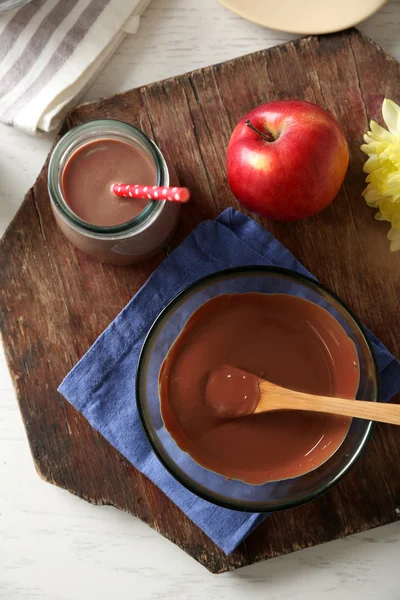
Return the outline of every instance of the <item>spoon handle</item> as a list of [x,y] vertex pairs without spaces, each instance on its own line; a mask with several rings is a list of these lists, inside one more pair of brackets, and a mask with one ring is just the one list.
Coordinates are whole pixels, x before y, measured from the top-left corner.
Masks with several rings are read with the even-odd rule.
[[256,409],[255,413],[286,409],[297,410],[302,410],[347,416],[382,422],[391,424],[400,425],[400,405],[346,399],[315,395],[286,389],[266,381],[260,381],[260,399]]

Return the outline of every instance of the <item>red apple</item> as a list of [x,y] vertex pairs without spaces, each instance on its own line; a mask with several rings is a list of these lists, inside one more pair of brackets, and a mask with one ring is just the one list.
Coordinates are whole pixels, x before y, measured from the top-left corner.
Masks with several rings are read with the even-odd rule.
[[348,146],[343,132],[336,119],[319,106],[303,101],[290,100],[267,103],[252,110],[239,122],[232,135],[227,152],[227,172],[229,185],[234,195],[245,207],[269,219],[282,220],[296,220],[316,214],[328,206],[337,194],[345,176],[349,161]]

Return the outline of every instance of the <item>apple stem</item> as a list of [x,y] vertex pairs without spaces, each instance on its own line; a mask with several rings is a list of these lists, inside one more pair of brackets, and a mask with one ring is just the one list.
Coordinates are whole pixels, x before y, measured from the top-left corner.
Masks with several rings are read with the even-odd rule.
[[275,139],[272,133],[268,131],[262,131],[258,129],[253,125],[249,119],[248,118],[245,122],[246,126],[263,138],[265,140],[270,143],[275,141]]

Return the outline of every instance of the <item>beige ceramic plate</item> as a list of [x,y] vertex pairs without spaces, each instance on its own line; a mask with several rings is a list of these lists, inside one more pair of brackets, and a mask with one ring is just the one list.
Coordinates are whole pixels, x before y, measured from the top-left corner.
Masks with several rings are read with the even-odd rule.
[[385,4],[388,0],[218,0],[223,5],[244,18],[269,28],[293,33],[306,34],[320,34],[338,31],[357,24],[373,14]]

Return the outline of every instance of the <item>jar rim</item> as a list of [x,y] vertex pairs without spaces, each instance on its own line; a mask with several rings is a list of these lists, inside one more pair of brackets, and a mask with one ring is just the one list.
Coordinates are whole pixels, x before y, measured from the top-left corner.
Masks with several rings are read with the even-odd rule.
[[[62,136],[51,153],[48,170],[48,189],[50,198],[65,219],[75,227],[88,233],[106,236],[125,233],[143,224],[146,220],[157,216],[164,206],[165,200],[149,201],[142,211],[132,219],[121,224],[109,226],[100,226],[91,224],[78,217],[69,207],[62,192],[62,188],[59,184],[59,164],[72,144],[78,140],[83,135],[92,129],[95,137],[96,128],[104,128],[104,135],[101,139],[110,139],[110,134],[118,134],[118,129],[121,134],[127,134],[141,142],[153,159],[156,169],[156,185],[168,185],[169,181],[165,184],[165,176],[166,165],[165,160],[158,146],[140,129],[128,123],[113,119],[94,119],[75,126]],[[111,129],[108,136],[106,128]],[[91,140],[85,140],[87,144]],[[78,147],[73,151],[77,151]]]

